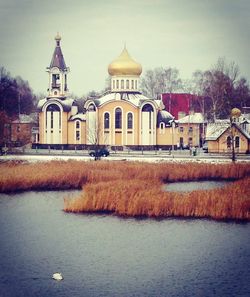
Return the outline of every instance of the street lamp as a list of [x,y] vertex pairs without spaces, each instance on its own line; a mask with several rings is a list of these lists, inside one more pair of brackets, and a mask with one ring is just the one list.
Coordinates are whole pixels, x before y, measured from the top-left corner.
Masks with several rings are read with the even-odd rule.
[[172,151],[174,151],[174,132],[175,124],[174,119],[171,124],[172,130]]
[[238,108],[234,108],[231,110],[230,119],[230,132],[232,151],[232,161],[234,162],[236,160],[235,151],[235,129],[234,131],[233,127],[235,124],[236,120],[240,117],[241,113],[241,112]]

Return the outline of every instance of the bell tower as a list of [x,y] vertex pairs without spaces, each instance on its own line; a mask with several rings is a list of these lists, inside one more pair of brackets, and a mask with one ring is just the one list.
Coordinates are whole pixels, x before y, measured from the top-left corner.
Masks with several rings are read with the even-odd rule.
[[51,62],[49,67],[47,67],[47,71],[49,74],[49,78],[48,97],[50,97],[64,99],[67,95],[68,91],[67,82],[67,75],[69,72],[69,68],[67,67],[66,66],[60,45],[61,37],[58,32],[55,38],[56,44],[56,45],[52,58]]

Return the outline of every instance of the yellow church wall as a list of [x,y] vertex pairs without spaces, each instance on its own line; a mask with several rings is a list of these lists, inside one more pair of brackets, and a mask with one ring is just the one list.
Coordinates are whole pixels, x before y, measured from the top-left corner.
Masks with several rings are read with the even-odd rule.
[[75,144],[75,123],[74,121],[70,121],[69,123],[68,121],[68,144]]
[[86,122],[84,121],[80,121],[80,127],[78,130],[80,133],[80,139],[78,140],[76,140],[76,121],[69,121],[68,124],[68,144],[86,144]]
[[162,129],[161,128],[157,128],[157,137],[156,144],[159,145],[168,145],[170,146],[175,145],[177,144],[178,136],[176,133],[178,132],[177,128],[172,129],[172,127],[166,127]]
[[81,144],[86,144],[86,121],[82,122],[81,123]]
[[44,119],[44,112],[40,112],[39,115],[39,143],[44,144],[46,143],[45,139],[44,130],[44,124],[45,126]]
[[[106,133],[101,134],[110,136],[105,136],[110,138],[110,143],[113,145],[139,145],[139,110],[140,109],[125,101],[115,101],[115,100],[108,103],[104,104],[98,108],[98,118],[102,126],[100,127],[104,132],[104,113],[107,112],[110,114],[110,128],[105,130]],[[115,129],[115,109],[119,106],[122,110],[122,129]],[[133,129],[127,129],[127,115],[130,111],[133,115]],[[103,144],[107,143],[107,139],[103,139],[104,135],[101,140],[102,145]]]
[[127,145],[133,145],[134,141],[134,137],[135,137],[133,133],[131,131],[127,131]]
[[[62,137],[62,144],[68,144],[68,114],[67,112],[63,112],[62,115],[61,129]],[[44,132],[45,130],[45,114],[44,112],[40,112],[39,115],[39,131],[40,143],[43,144],[47,144],[46,136]]]
[[66,112],[62,112],[61,130],[62,136],[62,144],[68,144],[68,113]]

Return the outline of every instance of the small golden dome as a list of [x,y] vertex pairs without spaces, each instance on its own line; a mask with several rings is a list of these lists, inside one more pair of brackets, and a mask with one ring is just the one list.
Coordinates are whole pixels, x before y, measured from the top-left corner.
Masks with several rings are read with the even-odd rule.
[[240,117],[241,113],[240,109],[236,108],[233,108],[231,111],[231,117],[236,117],[236,118]]
[[138,75],[138,76],[142,73],[142,69],[141,65],[132,59],[129,54],[125,46],[122,52],[119,57],[109,64],[108,69],[108,71],[111,76],[120,75]]

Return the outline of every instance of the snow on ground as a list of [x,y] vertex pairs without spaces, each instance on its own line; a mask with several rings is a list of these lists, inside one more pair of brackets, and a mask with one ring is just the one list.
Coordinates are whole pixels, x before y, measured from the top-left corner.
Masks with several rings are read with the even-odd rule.
[[[219,158],[221,159],[213,158],[202,158],[196,157],[184,158],[172,156],[162,157],[164,156],[117,156],[112,155],[106,158],[103,157],[102,160],[109,161],[134,161],[155,163],[168,162],[180,163],[187,162],[197,162],[201,163],[205,162],[214,163],[229,163],[232,161],[228,158]],[[89,161],[94,161],[94,157],[84,156],[60,155],[8,155],[4,156],[0,156],[0,162],[13,161],[13,160],[18,161],[25,161],[33,163],[34,162],[45,162],[55,160],[60,161],[58,160],[68,161],[66,160]],[[250,162],[250,159],[246,160],[238,160],[241,161]]]

